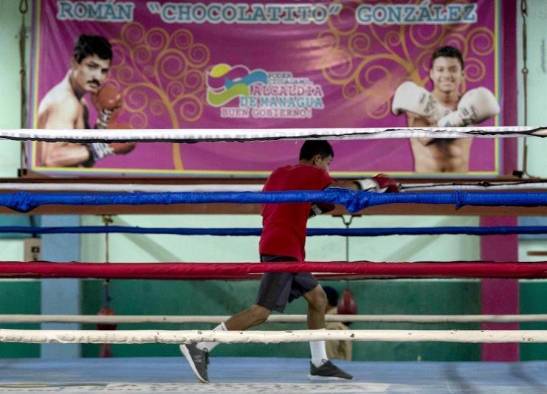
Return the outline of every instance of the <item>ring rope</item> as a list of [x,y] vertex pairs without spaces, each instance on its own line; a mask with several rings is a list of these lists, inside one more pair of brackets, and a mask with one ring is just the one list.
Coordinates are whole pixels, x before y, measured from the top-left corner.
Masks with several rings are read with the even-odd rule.
[[249,343],[285,343],[324,340],[366,341],[407,342],[447,342],[470,343],[547,343],[547,330],[415,330],[307,330],[285,331],[224,331],[198,330],[180,331],[158,330],[120,330],[116,331],[96,330],[20,330],[0,329],[0,342],[21,343],[85,343],[136,344],[153,343],[176,344],[196,342]]
[[547,262],[517,263],[480,261],[482,262],[424,262],[402,263],[341,262],[271,263],[104,263],[63,263],[41,262],[0,262],[0,277],[7,278],[92,278],[115,279],[160,279],[164,280],[187,279],[257,279],[264,272],[307,272],[354,276],[362,278],[503,278],[524,279],[547,278]]
[[42,193],[26,192],[4,193],[0,194],[0,206],[4,206],[20,212],[27,212],[37,207],[45,205],[130,205],[163,204],[168,205],[179,204],[230,203],[286,203],[307,202],[337,204],[344,205],[349,212],[357,212],[367,207],[389,204],[405,203],[422,204],[452,204],[459,208],[467,205],[484,206],[542,206],[547,205],[547,193],[538,191],[534,192],[507,192],[503,193],[477,192],[467,192],[463,191],[453,192],[411,193],[381,193],[335,188],[330,188],[323,191],[249,192],[214,192],[146,193],[142,192],[134,193]]
[[[197,236],[261,236],[262,228],[173,228],[151,227],[117,226],[76,226],[54,227],[18,226],[0,226],[0,233],[29,234],[92,234],[109,233],[132,234],[151,234]],[[377,236],[400,235],[437,235],[441,234],[486,235],[529,234],[547,234],[547,226],[511,226],[489,227],[459,226],[443,226],[439,227],[406,227],[362,228],[307,228],[307,236]]]
[[[62,183],[57,182],[37,183],[22,183],[10,182],[0,183],[0,190],[13,191],[61,191],[80,192],[78,191],[97,192],[200,192],[231,191],[235,192],[240,191],[262,191],[263,184],[193,184],[189,185],[151,184],[122,184],[100,183]],[[492,183],[482,181],[478,183],[441,183],[401,184],[401,192],[434,191],[453,191],[460,190],[475,191],[498,190],[514,190],[547,189],[547,182],[541,180],[531,181],[507,182],[500,182]]]
[[[47,315],[25,314],[16,314],[12,315],[0,315],[0,323],[5,324],[52,323],[106,324],[170,323],[174,324],[197,323],[217,323],[225,322],[230,316],[213,315],[209,316],[172,316],[110,315]],[[340,322],[367,323],[372,322],[395,323],[419,323],[428,324],[451,323],[513,323],[536,322],[547,322],[547,314],[505,315],[353,315],[325,314],[325,322]],[[266,323],[303,323],[307,321],[307,315],[289,315],[282,314],[269,316]]]
[[118,129],[112,132],[89,129],[84,130],[64,129],[55,130],[41,129],[0,129],[0,138],[16,140],[32,140],[82,142],[106,141],[194,142],[198,140],[203,142],[269,140],[315,138],[349,139],[380,138],[415,138],[419,137],[440,138],[489,137],[497,136],[501,137],[534,136],[542,137],[547,135],[547,127],[509,126],[511,127],[464,127],[450,128],[431,127],[363,128],[333,128],[237,129],[188,129],[152,130]]
[[0,183],[0,190],[39,191],[61,191],[80,192],[84,191],[89,192],[183,192],[210,192],[221,191],[226,192],[231,191],[235,192],[242,191],[262,191],[263,185],[259,184],[212,184],[172,185],[166,184],[162,185],[150,184],[115,184],[93,183],[12,183]]
[[547,182],[540,180],[536,181],[524,182],[511,182],[491,183],[482,181],[474,184],[466,183],[468,184],[454,183],[432,183],[410,184],[401,184],[401,192],[439,191],[450,191],[461,190],[465,191],[510,190],[530,190],[547,189]]

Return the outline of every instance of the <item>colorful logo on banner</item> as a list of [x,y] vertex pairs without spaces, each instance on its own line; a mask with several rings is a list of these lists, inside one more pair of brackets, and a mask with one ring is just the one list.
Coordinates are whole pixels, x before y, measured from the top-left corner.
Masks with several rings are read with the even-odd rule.
[[308,77],[295,78],[291,72],[267,72],[261,69],[251,70],[244,65],[231,66],[227,64],[217,64],[210,69],[207,75],[207,103],[214,107],[220,107],[220,117],[225,118],[277,118],[281,119],[294,118],[312,118],[314,110],[324,109],[323,98],[324,94],[320,85],[313,83]]

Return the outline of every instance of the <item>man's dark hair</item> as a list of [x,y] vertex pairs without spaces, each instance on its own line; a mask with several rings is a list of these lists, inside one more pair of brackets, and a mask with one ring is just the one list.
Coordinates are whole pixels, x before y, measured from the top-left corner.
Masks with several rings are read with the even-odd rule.
[[299,160],[311,160],[314,156],[319,154],[323,159],[329,156],[334,157],[334,152],[332,147],[328,141],[324,140],[319,140],[316,139],[312,140],[306,140],[302,146],[300,150]]
[[113,54],[111,45],[107,39],[101,36],[93,35],[87,35],[83,34],[79,36],[79,37],[75,45],[73,53],[74,60],[79,64],[85,58],[89,56],[96,55],[100,58],[104,60],[112,60]]
[[339,294],[337,290],[332,287],[328,286],[322,286],[322,287],[325,292],[327,297],[328,303],[330,306],[335,307],[338,305],[339,298]]
[[464,63],[463,56],[460,50],[454,47],[450,46],[444,46],[439,48],[432,54],[431,61],[431,65],[432,67],[435,60],[436,58],[443,57],[454,58],[458,59],[459,62],[463,71],[464,67]]

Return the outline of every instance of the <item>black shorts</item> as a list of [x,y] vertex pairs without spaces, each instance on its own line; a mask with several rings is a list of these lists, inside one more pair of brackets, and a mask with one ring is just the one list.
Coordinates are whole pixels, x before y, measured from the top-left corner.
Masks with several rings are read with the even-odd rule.
[[[256,304],[264,307],[272,311],[283,312],[287,304],[295,299],[300,297],[316,287],[318,283],[311,273],[304,272],[296,273],[274,272],[267,272],[262,277],[258,294]],[[293,257],[261,255],[261,262],[271,262],[298,261]]]

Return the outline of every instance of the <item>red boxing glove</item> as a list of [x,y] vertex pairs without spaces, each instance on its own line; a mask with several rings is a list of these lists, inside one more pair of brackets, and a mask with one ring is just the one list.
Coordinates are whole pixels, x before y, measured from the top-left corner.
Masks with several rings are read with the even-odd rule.
[[[136,146],[136,142],[112,142],[108,144],[111,147],[114,154],[127,154],[134,150]],[[109,130],[118,129],[131,129],[131,125],[124,123],[119,123],[115,121],[111,121],[108,126]]]
[[355,181],[361,190],[373,191],[382,193],[385,192],[400,192],[400,184],[393,179],[389,177],[384,174],[378,174],[371,178],[360,180]]
[[113,85],[108,84],[103,86],[92,99],[98,111],[97,128],[108,128],[113,113],[117,110],[122,107],[123,102],[122,95]]
[[400,184],[393,179],[389,177],[384,174],[378,174],[372,178],[377,184],[377,190],[380,192],[386,192],[391,193],[395,192],[395,193],[400,191]]
[[114,111],[120,108],[123,104],[122,95],[114,86],[110,84],[106,84],[97,92],[94,99],[94,103],[99,111],[106,110]]
[[108,144],[111,148],[114,154],[127,154],[131,152],[135,148],[136,144],[135,142],[113,142]]
[[342,315],[357,314],[357,306],[354,298],[352,293],[349,289],[345,289],[342,294],[338,303],[337,309],[337,313]]
[[[98,323],[97,325],[97,329],[100,330],[114,330],[117,328],[117,324],[102,323]],[[104,306],[99,310],[98,315],[101,316],[113,316],[114,314],[114,310],[106,306]]]

